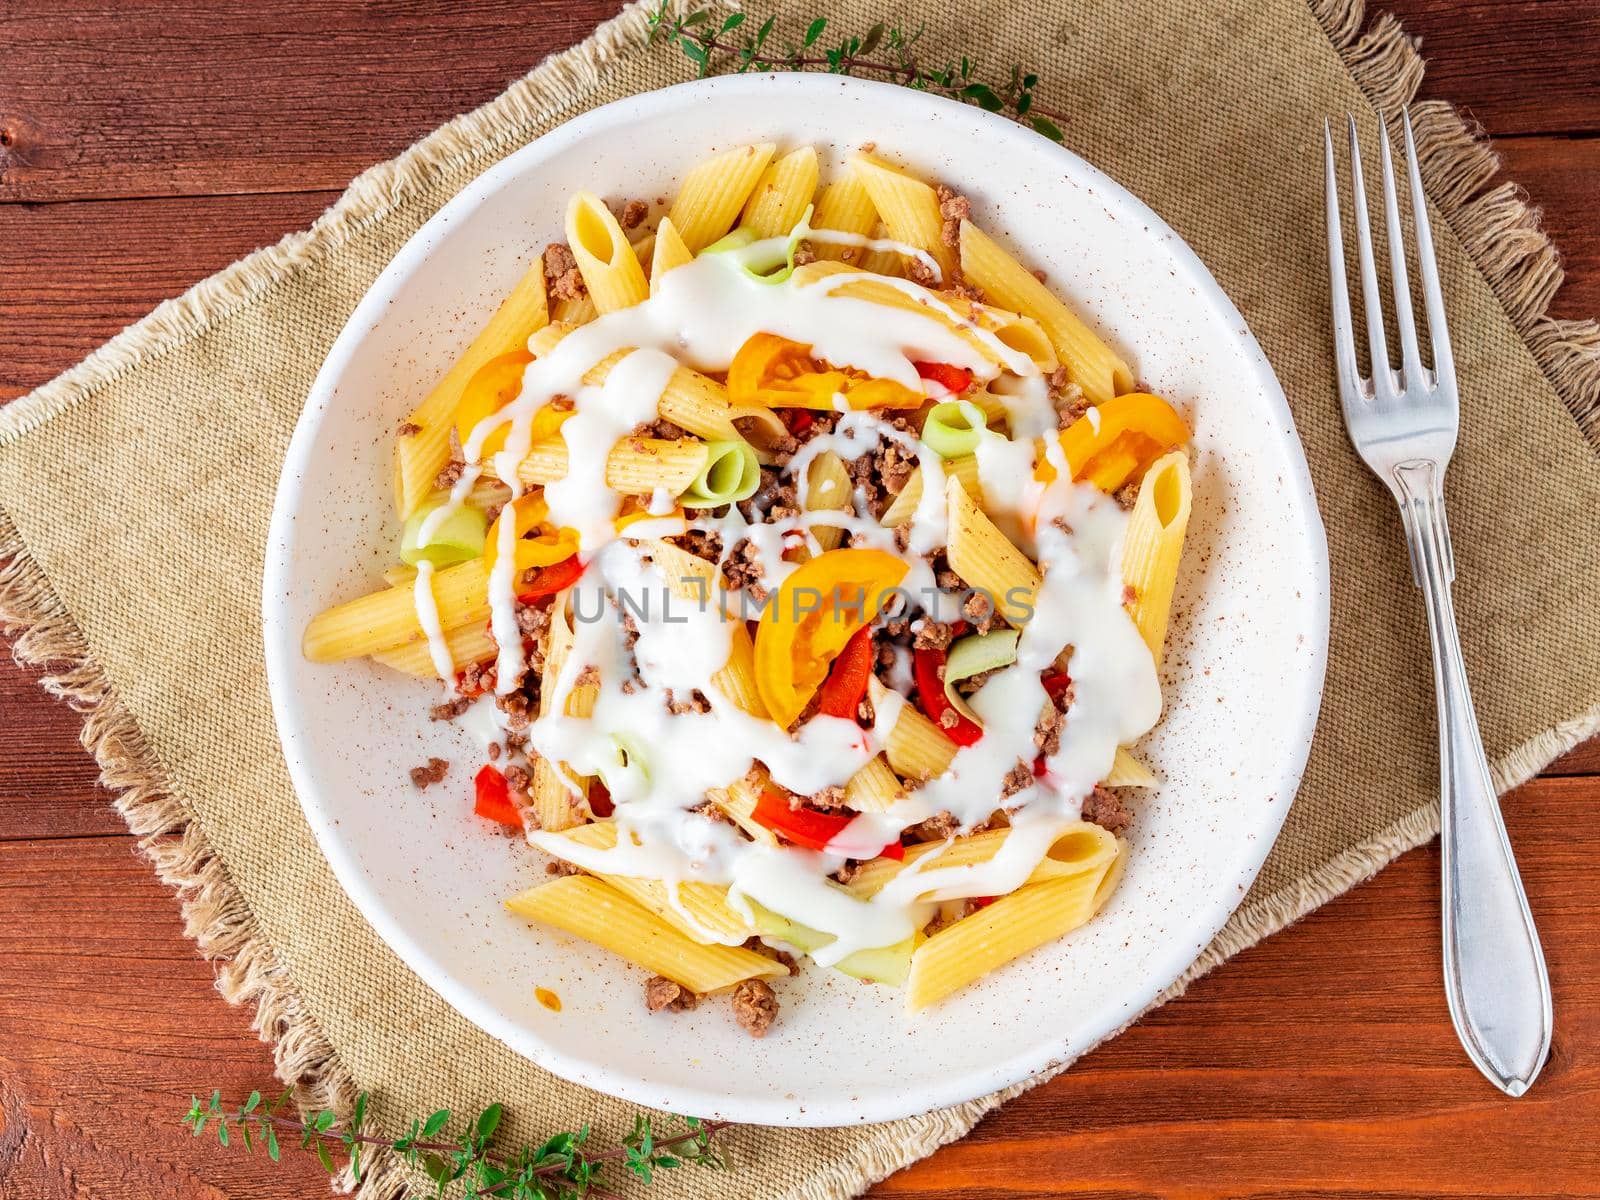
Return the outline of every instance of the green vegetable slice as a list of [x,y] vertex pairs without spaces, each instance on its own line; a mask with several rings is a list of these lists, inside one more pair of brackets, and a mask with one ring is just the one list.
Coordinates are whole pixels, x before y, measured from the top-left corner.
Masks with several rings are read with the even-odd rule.
[[[840,961],[834,968],[850,976],[895,987],[903,986],[909,972],[911,956],[919,936],[914,935],[892,946],[859,950]],[[793,921],[764,907],[754,900],[746,898],[754,916],[756,930],[763,936],[783,941],[809,954],[833,941],[832,936]]]
[[716,507],[744,500],[754,494],[760,483],[760,468],[753,448],[744,441],[714,441],[707,444],[708,453],[705,467],[679,498],[684,507]]
[[757,240],[750,229],[737,229],[706,248],[703,253],[726,254],[735,265],[754,281],[769,284],[778,284],[788,281],[795,268],[795,258],[800,241],[810,232],[809,223],[813,210],[809,205],[787,238],[770,238]]
[[922,429],[922,441],[942,458],[949,459],[971,454],[975,451],[987,426],[985,414],[978,406],[967,400],[953,400],[935,405],[928,413]]
[[470,505],[462,505],[441,522],[426,545],[418,545],[418,538],[423,522],[446,501],[441,501],[424,505],[405,522],[402,537],[401,558],[404,563],[414,566],[425,560],[440,568],[482,556],[487,529],[486,515],[482,510]]
[[1010,628],[961,638],[950,646],[945,665],[944,682],[946,697],[961,714],[981,726],[982,721],[955,688],[956,684],[975,675],[1015,663],[1019,631]]

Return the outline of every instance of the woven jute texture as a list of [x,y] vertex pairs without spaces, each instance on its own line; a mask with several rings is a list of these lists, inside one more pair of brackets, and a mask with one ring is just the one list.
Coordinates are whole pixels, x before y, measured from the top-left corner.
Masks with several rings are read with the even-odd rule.
[[[50,686],[86,712],[85,738],[159,873],[179,889],[191,931],[230,1000],[255,1003],[258,1028],[304,1101],[341,1107],[366,1088],[380,1111],[398,1115],[505,1100],[513,1137],[590,1121],[604,1137],[625,1123],[626,1107],[539,1071],[469,1025],[396,960],[343,896],[304,823],[280,758],[263,679],[258,596],[268,515],[283,452],[314,375],[351,309],[385,263],[430,214],[493,162],[587,107],[684,79],[688,67],[672,48],[643,49],[644,12],[631,8],[482,107],[363,175],[321,220],[170,301],[76,368],[0,412],[0,608],[22,659],[51,667]],[[1145,198],[1196,250],[1244,314],[1284,384],[1310,463],[1332,550],[1332,646],[1322,718],[1302,790],[1254,891],[1187,980],[1327,900],[1437,830],[1435,738],[1424,626],[1390,499],[1349,450],[1335,403],[1320,210],[1321,120],[1353,110],[1373,136],[1375,107],[1392,110],[1415,93],[1422,63],[1398,27],[1343,0],[1228,0],[921,4],[847,0],[829,5],[839,26],[927,22],[927,52],[1031,64],[1043,79],[1041,102],[1069,113],[1067,144]],[[1463,389],[1463,433],[1447,490],[1459,567],[1456,598],[1486,743],[1502,788],[1518,782],[1595,728],[1600,717],[1600,455],[1600,335],[1592,323],[1556,323],[1543,317],[1560,269],[1515,192],[1491,186],[1492,158],[1446,105],[1426,104],[1417,113]],[[653,1196],[844,1197],[965,1132],[1005,1094],[886,1126],[814,1131],[745,1128],[728,1135],[734,1173],[673,1172]],[[411,1182],[400,1164],[379,1158],[363,1186],[365,1197],[399,1197]]]

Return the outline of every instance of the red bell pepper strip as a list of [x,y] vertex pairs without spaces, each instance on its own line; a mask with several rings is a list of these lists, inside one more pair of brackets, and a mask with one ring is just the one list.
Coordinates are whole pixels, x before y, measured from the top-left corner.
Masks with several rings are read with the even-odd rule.
[[582,575],[584,567],[574,555],[557,563],[537,569],[537,576],[532,584],[524,584],[518,594],[518,599],[524,603],[555,593],[572,584]]
[[[770,789],[762,791],[752,815],[754,820],[795,845],[821,851],[853,820],[853,816],[823,812],[803,807],[793,809],[785,797]],[[880,850],[880,856],[903,860],[904,848],[897,839]]]
[[994,902],[998,898],[995,896],[981,896],[979,897],[972,897],[971,901],[975,908],[980,909],[986,907]]
[[523,823],[520,814],[510,798],[509,787],[504,775],[492,765],[485,764],[478,773],[475,779],[476,800],[474,810],[477,815],[511,827],[522,828]]
[[810,410],[799,408],[779,409],[779,414],[789,432],[793,435],[798,436],[807,430],[814,422],[814,415]]
[[960,394],[972,385],[973,376],[969,370],[949,364],[917,361],[912,364],[920,377],[937,382],[954,394]]
[[830,671],[819,692],[819,710],[822,714],[854,721],[858,719],[859,707],[866,694],[874,656],[870,627],[862,626],[849,640],[832,665]]
[[591,811],[595,817],[603,819],[612,816],[614,812],[614,804],[608,789],[602,781],[597,778],[591,781],[588,793],[588,803]]
[[[923,712],[940,730],[943,734],[957,745],[970,747],[984,735],[982,728],[957,710],[950,703],[945,692],[942,671],[947,658],[945,650],[927,647],[914,650],[913,671]],[[954,724],[946,724],[946,712],[954,718]]]
[[1071,684],[1071,676],[1065,671],[1055,671],[1044,675],[1041,679],[1041,683],[1048,696],[1053,700],[1058,699]]

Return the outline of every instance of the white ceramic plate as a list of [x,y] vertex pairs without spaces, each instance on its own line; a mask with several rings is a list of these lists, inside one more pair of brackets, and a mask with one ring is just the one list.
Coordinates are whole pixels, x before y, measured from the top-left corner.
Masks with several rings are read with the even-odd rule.
[[[640,1104],[739,1121],[819,1126],[896,1118],[977,1097],[1079,1053],[1139,1013],[1196,958],[1243,897],[1285,818],[1308,751],[1323,682],[1328,616],[1326,546],[1301,449],[1279,386],[1243,320],[1193,253],[1152,211],[1091,165],[1005,119],[899,88],[837,77],[791,75],[710,79],[620,101],[571,121],[486,172],[425,225],[388,266],[350,319],[319,375],[286,457],[270,533],[264,595],[266,661],[283,748],[308,820],[344,888],[388,944],[443,997],[483,1029],[556,1074]],[[1022,251],[1133,364],[1138,378],[1193,418],[1195,513],[1165,673],[1166,719],[1141,750],[1165,783],[1138,803],[1127,876],[1097,920],[920,1015],[905,1014],[900,993],[813,968],[783,987],[780,1023],[759,1043],[738,1030],[722,1002],[688,1014],[646,1016],[640,972],[602,951],[505,913],[500,900],[543,877],[542,856],[471,816],[469,794],[479,755],[462,731],[425,720],[434,689],[364,662],[312,666],[298,652],[304,625],[322,607],[372,589],[395,552],[389,466],[395,429],[544,244],[559,239],[566,199],[581,187],[615,198],[669,197],[685,169],[709,153],[752,140],[813,144],[836,159],[865,141],[971,196],[978,220]],[[435,752],[454,764],[446,783],[421,792],[410,786],[406,770]],[[535,1001],[536,985],[560,995],[559,1014]]]

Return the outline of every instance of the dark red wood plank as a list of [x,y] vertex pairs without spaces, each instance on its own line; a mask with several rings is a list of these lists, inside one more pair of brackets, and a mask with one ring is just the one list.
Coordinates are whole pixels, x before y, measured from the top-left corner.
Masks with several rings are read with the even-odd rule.
[[326,1195],[326,1179],[315,1161],[294,1155],[275,1168],[262,1153],[252,1159],[218,1148],[210,1135],[198,1142],[178,1125],[191,1093],[220,1088],[230,1098],[273,1087],[271,1052],[249,1030],[249,1014],[218,999],[210,970],[183,936],[175,902],[124,837],[0,844],[0,1089],[0,1192],[9,1200],[194,1200],[239,1200]]
[[1539,133],[1600,132],[1600,71],[1596,70],[1595,48],[1600,42],[1600,7],[1591,0],[1383,0],[1368,7],[1372,14],[1386,11],[1398,18],[1408,34],[1419,39],[1428,68],[1421,95],[1446,99],[1461,106],[1499,136]]
[[618,11],[619,0],[482,0],[373,5],[311,0],[287,8],[225,0],[183,5],[180,16],[169,4],[112,0],[17,0],[0,8],[0,45],[6,48],[0,79],[0,201],[337,189],[366,166],[391,156],[450,117],[490,99],[546,55],[580,41],[596,23]]
[[112,835],[126,832],[121,816],[112,808],[110,795],[96,787],[97,769],[78,741],[82,717],[41,690],[37,674],[19,668],[7,658],[0,658],[0,771],[0,841],[28,838]]
[[27,390],[63,371],[159,303],[255,249],[307,225],[338,196],[331,192],[298,192],[285,194],[39,205],[0,205],[0,314],[0,389]]

